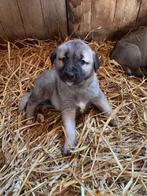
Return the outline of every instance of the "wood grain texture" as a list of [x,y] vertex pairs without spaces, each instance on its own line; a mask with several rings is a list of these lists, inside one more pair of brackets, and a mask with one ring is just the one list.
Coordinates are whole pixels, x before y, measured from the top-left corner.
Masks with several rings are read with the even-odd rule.
[[116,1],[117,0],[92,0],[92,27],[94,30],[94,31],[92,35],[93,40],[94,39],[101,40],[105,40],[109,35],[109,34],[114,27],[114,23],[113,23],[115,15]]
[[117,26],[117,28],[121,28],[129,26],[130,27],[134,25],[137,17],[140,5],[141,0],[117,0],[116,3],[116,9],[115,13],[114,22],[115,26]]
[[8,39],[12,40],[26,38],[30,37],[33,38],[46,39],[50,38],[59,37],[65,38],[68,35],[73,35],[77,37],[85,38],[100,40],[104,40],[111,37],[114,33],[114,37],[118,36],[119,32],[123,33],[140,25],[147,25],[147,0],[0,0],[0,38]]
[[43,16],[42,11],[40,0],[28,0],[30,1],[22,0],[18,0],[18,4],[21,14],[24,25],[25,30],[26,34],[27,37],[38,38],[43,38],[47,37],[48,33],[47,28],[45,25]]
[[[0,0],[0,21],[7,36],[9,40],[14,39],[12,40],[19,38],[23,38],[25,37],[25,33],[23,23],[20,14],[18,6],[16,0]],[[0,35],[3,36],[3,34]]]
[[57,36],[63,37],[67,36],[67,25],[66,8],[66,4],[65,0],[41,0],[42,10],[43,15],[45,24],[47,28],[48,34],[49,38]]
[[117,0],[116,3],[115,14],[113,22],[113,28],[109,33],[109,38],[115,40],[116,40],[122,37],[123,35],[129,31],[131,31],[136,28],[136,22],[140,8],[141,0]]
[[68,17],[69,31],[69,35],[74,34],[78,36],[79,35],[84,37],[86,34],[92,30],[91,23],[91,16],[92,12],[91,11],[92,1],[82,0],[69,0],[67,1]]
[[3,41],[8,39],[6,32],[5,32],[3,27],[0,21],[0,41],[1,43],[3,39]]
[[115,12],[115,8],[116,0],[93,0],[92,7],[92,27],[95,28],[96,28],[100,26],[104,26],[111,27],[114,19]]
[[147,25],[147,0],[141,0],[140,7],[138,15],[136,22],[136,24],[137,26],[142,25]]

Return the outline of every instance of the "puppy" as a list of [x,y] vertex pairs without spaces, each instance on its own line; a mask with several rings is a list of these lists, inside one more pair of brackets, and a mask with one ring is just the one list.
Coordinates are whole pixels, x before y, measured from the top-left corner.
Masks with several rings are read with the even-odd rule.
[[116,45],[112,51],[110,58],[116,60],[118,63],[122,65],[124,69],[129,75],[133,75],[137,77],[147,76],[147,27],[141,27],[135,31],[131,32],[120,39],[120,41],[118,41]]
[[[54,108],[61,112],[62,119],[65,130],[65,135],[64,154],[66,154],[75,147],[76,143],[75,128],[76,130],[75,118],[77,109],[80,108],[82,112],[88,103],[95,105],[100,111],[105,113],[108,116],[110,116],[112,112],[112,108],[104,94],[100,88],[99,83],[96,76],[96,72],[100,65],[100,62],[94,51],[86,44],[80,40],[76,39],[74,40],[68,41],[62,44],[55,50],[51,56],[51,61],[55,66],[54,68],[41,74],[41,75],[36,81],[32,90],[23,97],[20,102],[19,107],[20,111],[25,110],[27,118],[31,118],[35,115],[35,110],[47,101],[48,103],[48,108]],[[115,122],[111,122],[112,124]]]

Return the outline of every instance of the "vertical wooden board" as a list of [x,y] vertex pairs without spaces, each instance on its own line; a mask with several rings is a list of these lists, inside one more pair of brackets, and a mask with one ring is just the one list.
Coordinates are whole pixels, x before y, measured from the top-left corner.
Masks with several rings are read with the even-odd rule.
[[69,28],[69,32],[70,36],[72,34],[84,36],[89,32],[92,30],[91,27],[91,11],[92,1],[82,0],[68,0],[67,2],[68,20]]
[[53,37],[58,36],[64,37],[67,36],[67,25],[66,8],[66,4],[65,0],[50,0],[52,1],[46,0],[41,0],[42,11],[46,27],[47,27],[49,37]]
[[93,1],[92,6],[92,26],[93,28],[97,28],[101,26],[110,27],[114,24],[113,23],[115,12],[115,8],[116,0],[91,0]]
[[136,25],[147,25],[147,0],[142,0],[140,4],[140,7],[139,12],[137,18]]
[[30,1],[24,0],[18,0],[18,3],[22,18],[23,21],[26,34],[27,37],[38,38],[46,38],[48,34],[47,27],[46,28],[42,12],[41,4],[40,0],[28,0]]
[[113,28],[113,22],[115,14],[115,12],[116,0],[92,0],[92,29],[94,30],[93,35],[93,39],[101,40],[105,40],[109,35]]
[[7,34],[6,34],[2,25],[0,21],[0,42],[2,42],[2,40],[7,40],[8,38],[7,39]]
[[19,38],[23,38],[25,37],[25,33],[24,29],[19,10],[16,0],[0,0],[0,20],[4,30],[6,32],[8,39],[14,40],[15,39]]
[[142,0],[117,0],[116,3],[116,8],[114,22],[115,26],[116,26],[120,29],[126,27],[124,28],[129,28],[135,25],[136,20],[138,13],[140,5],[140,1]]

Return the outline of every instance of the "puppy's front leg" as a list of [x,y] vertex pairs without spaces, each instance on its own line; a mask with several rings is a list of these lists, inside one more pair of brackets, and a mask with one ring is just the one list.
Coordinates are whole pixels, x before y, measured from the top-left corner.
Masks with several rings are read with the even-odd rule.
[[[100,88],[99,91],[99,95],[95,97],[91,100],[91,103],[97,107],[101,112],[105,113],[105,115],[109,117],[110,116],[112,112],[112,108],[106,97],[102,91],[101,90]],[[110,121],[110,125],[115,126],[117,125],[116,121],[113,119]]]
[[75,127],[75,120],[76,110],[74,109],[69,110],[68,108],[68,110],[64,110],[62,113],[62,117],[63,123],[65,130],[65,137],[64,152],[63,150],[64,155],[68,155],[66,154],[70,153],[70,149],[74,149],[76,145]]

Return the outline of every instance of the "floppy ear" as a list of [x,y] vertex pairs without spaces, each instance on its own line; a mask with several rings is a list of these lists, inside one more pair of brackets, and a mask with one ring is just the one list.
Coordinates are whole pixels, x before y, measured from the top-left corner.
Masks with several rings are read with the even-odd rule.
[[52,64],[54,64],[54,62],[56,58],[56,51],[54,51],[51,55],[50,59]]
[[95,72],[96,72],[99,67],[100,67],[100,63],[101,63],[99,58],[97,56],[95,52],[93,54],[93,58],[94,64],[93,64]]

